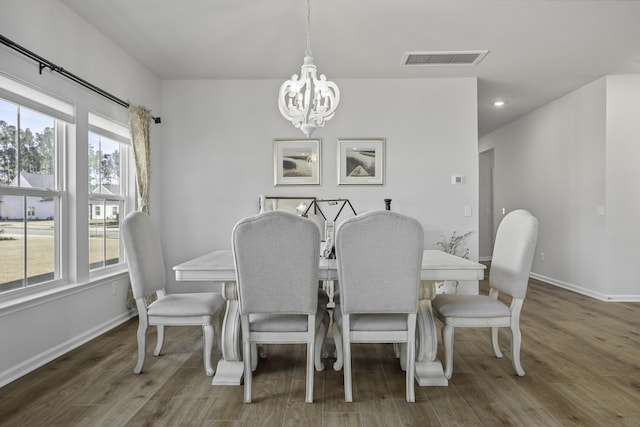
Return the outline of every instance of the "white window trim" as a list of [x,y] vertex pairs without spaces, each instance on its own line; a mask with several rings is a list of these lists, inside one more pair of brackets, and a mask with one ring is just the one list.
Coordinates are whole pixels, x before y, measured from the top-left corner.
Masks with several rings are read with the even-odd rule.
[[75,108],[74,104],[14,77],[0,71],[0,97],[4,98],[28,108],[39,111],[50,116],[68,123],[75,123]]
[[[89,266],[78,265],[77,261],[67,258],[79,243],[75,241],[77,233],[71,220],[73,207],[79,204],[86,208],[89,194],[68,193],[70,188],[77,188],[77,183],[66,182],[72,176],[76,179],[86,179],[86,173],[75,171],[70,175],[68,170],[69,150],[74,150],[72,157],[77,155],[78,140],[82,141],[87,136],[82,137],[77,134],[75,125],[77,116],[75,104],[47,91],[0,71],[0,97],[10,102],[48,115],[63,122],[56,136],[61,143],[56,152],[56,182],[59,188],[50,190],[46,195],[56,194],[58,203],[55,209],[57,218],[55,231],[58,245],[55,262],[58,267],[58,279],[0,293],[0,317],[28,307],[46,303],[71,294],[84,291],[126,277],[128,273],[128,267],[124,258],[122,263],[89,272]],[[117,120],[104,117],[91,112],[92,122],[83,129],[99,128],[99,133],[117,140],[132,149],[129,137],[128,125],[119,124]],[[135,174],[130,154],[121,160],[121,167],[126,175],[126,196],[122,196],[124,207],[123,216],[135,209],[136,197]],[[44,194],[42,189],[23,188],[16,191],[10,187],[2,186],[2,194],[37,196]],[[105,120],[116,126],[106,129],[99,125]],[[74,200],[73,206],[69,206],[69,199]],[[86,278],[77,280],[80,276]]]
[[[114,200],[123,202],[123,211],[119,220],[122,221],[126,215],[134,209],[135,205],[135,172],[133,169],[132,152],[133,148],[130,139],[130,133],[128,127],[114,119],[109,118],[93,112],[88,112],[88,117],[89,131],[108,138],[120,143],[123,150],[126,149],[126,155],[120,155],[120,173],[121,187],[124,191],[119,195],[108,195],[100,193],[89,193],[87,201],[87,207],[89,200]],[[120,239],[119,252],[119,263],[92,270],[89,267],[89,275],[90,279],[101,278],[113,273],[117,273],[128,268],[126,262],[123,243]]]

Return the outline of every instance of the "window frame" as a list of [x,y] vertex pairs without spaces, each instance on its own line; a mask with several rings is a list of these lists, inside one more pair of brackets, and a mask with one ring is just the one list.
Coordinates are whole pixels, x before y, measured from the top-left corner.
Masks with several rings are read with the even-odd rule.
[[[90,271],[88,252],[87,208],[90,196],[87,186],[88,144],[88,132],[94,129],[93,119],[119,124],[109,132],[97,132],[111,138],[115,136],[126,145],[128,152],[126,156],[121,142],[121,193],[119,198],[122,208],[120,220],[136,208],[137,195],[133,154],[133,147],[130,140],[128,124],[123,125],[126,121],[126,111],[116,112],[110,103],[87,102],[82,96],[77,98],[78,104],[6,73],[0,70],[0,97],[10,103],[53,117],[56,125],[56,138],[55,177],[57,189],[19,188],[0,185],[0,194],[30,197],[54,196],[54,213],[56,219],[54,230],[55,247],[54,262],[57,269],[53,280],[0,292],[0,314],[64,295],[80,292],[126,276],[128,272],[122,239],[119,244],[119,263]],[[104,116],[94,113],[92,109],[107,112]]]
[[[66,170],[65,156],[68,136],[67,128],[69,123],[59,117],[50,114],[50,109],[45,106],[39,108],[37,102],[30,102],[25,105],[5,91],[0,90],[0,98],[9,103],[16,105],[18,114],[17,120],[18,136],[21,127],[20,110],[25,108],[47,116],[53,119],[55,144],[53,164],[54,170],[54,188],[39,188],[16,186],[0,185],[0,194],[8,196],[23,197],[24,202],[23,211],[25,231],[25,239],[28,234],[28,225],[30,220],[27,214],[29,209],[27,202],[29,198],[52,198],[53,202],[54,223],[53,236],[53,279],[28,285],[29,276],[22,276],[22,286],[0,292],[0,302],[10,295],[27,295],[49,289],[66,283],[67,268],[63,261],[63,254],[67,250],[66,241],[63,237],[62,228],[67,216],[65,208],[67,195],[64,178]],[[28,261],[28,247],[26,247],[24,260],[25,272]],[[19,163],[16,167],[18,176],[21,172]],[[46,99],[47,95],[43,93],[41,99]],[[0,73],[0,84],[3,77]],[[20,143],[19,137],[17,143],[18,147]],[[19,87],[14,85],[14,89]]]
[[[89,134],[92,133],[110,140],[119,143],[120,163],[120,173],[119,182],[120,194],[88,193],[87,208],[91,207],[91,201],[96,200],[101,201],[101,214],[105,219],[108,214],[106,210],[110,203],[117,203],[120,207],[119,222],[120,226],[124,218],[133,208],[131,191],[132,187],[132,181],[135,181],[135,173],[132,169],[133,165],[133,148],[131,143],[129,129],[118,121],[89,111],[88,116],[89,129],[87,135],[87,147],[86,152],[88,157],[89,139]],[[87,266],[90,278],[100,277],[111,272],[122,271],[126,266],[122,237],[119,232],[119,247],[118,262],[113,264],[107,264],[105,258],[101,267],[91,268],[91,259]],[[88,238],[90,239],[89,230]]]

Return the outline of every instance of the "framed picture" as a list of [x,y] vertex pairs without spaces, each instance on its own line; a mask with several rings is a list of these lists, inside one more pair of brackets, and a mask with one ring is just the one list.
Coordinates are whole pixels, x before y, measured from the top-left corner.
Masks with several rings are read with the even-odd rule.
[[354,138],[352,139],[338,139],[338,159],[337,163],[338,181],[338,185],[384,185],[385,151],[385,138]]
[[321,139],[274,139],[274,185],[320,185]]

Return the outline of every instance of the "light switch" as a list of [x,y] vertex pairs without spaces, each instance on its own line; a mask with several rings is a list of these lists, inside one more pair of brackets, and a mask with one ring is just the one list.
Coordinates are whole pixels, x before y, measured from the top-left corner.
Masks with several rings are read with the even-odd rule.
[[472,207],[470,206],[465,206],[464,209],[464,216],[467,217],[471,217],[472,215]]

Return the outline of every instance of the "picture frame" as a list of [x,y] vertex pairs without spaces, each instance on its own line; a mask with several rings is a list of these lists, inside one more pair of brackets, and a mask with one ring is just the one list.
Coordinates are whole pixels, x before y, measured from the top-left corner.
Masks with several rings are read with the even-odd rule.
[[385,179],[385,138],[339,138],[337,145],[338,154],[337,163],[337,177],[338,185],[384,185]]
[[274,186],[293,185],[320,185],[321,181],[321,139],[274,139]]

